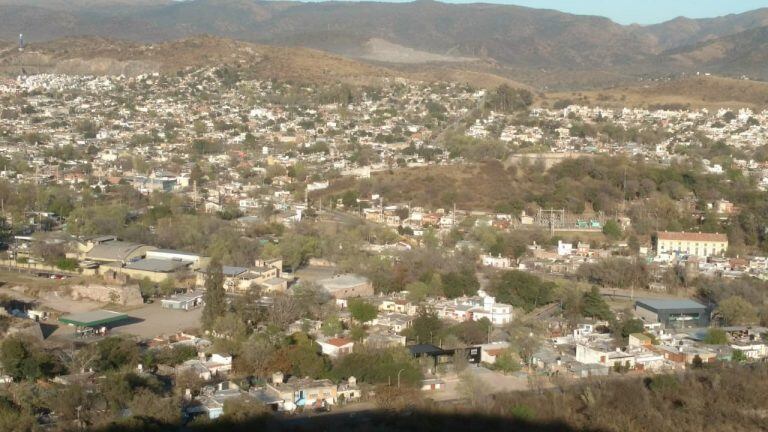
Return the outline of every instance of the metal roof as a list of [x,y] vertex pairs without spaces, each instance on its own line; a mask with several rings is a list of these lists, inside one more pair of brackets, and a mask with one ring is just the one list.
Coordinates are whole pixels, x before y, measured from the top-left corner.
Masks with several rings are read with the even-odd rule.
[[94,245],[92,249],[86,253],[86,257],[90,259],[94,259],[120,261],[124,261],[134,252],[143,247],[147,247],[146,245],[128,242],[118,241],[109,241],[107,242]]
[[205,294],[201,292],[193,292],[191,293],[177,294],[161,300],[161,302],[186,302],[193,301],[197,299],[201,299]]
[[237,276],[248,271],[248,269],[243,267],[231,266],[222,266],[222,273],[226,276]]
[[690,299],[640,299],[635,303],[642,305],[658,310],[673,309],[701,309],[707,307]]
[[317,283],[327,290],[332,291],[350,288],[369,283],[369,280],[365,277],[353,274],[342,274],[344,275],[339,275],[329,278],[318,280]]
[[113,323],[127,319],[128,315],[122,313],[106,310],[98,310],[94,311],[73,314],[60,317],[59,321],[63,323],[84,327],[93,327]]
[[150,259],[144,259],[129,263],[124,267],[128,269],[166,273],[174,272],[180,268],[186,267],[189,263],[182,261],[158,259],[148,258]]

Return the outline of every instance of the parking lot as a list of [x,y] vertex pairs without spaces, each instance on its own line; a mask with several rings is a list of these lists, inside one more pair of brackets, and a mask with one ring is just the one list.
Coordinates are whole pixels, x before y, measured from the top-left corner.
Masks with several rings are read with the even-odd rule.
[[[159,301],[126,311],[124,312],[131,318],[124,323],[119,323],[109,331],[111,335],[132,335],[147,339],[162,335],[169,335],[185,330],[199,327],[200,318],[202,314],[202,308],[187,311],[163,309]],[[52,334],[50,339],[70,341],[74,339],[75,328],[55,322],[49,323],[58,327]]]

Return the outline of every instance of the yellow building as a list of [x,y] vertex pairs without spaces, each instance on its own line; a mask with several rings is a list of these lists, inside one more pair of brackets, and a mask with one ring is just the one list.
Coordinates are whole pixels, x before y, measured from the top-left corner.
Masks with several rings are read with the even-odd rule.
[[725,234],[711,233],[665,232],[657,233],[656,248],[656,254],[683,255],[690,255],[702,258],[722,255],[728,250],[728,239]]

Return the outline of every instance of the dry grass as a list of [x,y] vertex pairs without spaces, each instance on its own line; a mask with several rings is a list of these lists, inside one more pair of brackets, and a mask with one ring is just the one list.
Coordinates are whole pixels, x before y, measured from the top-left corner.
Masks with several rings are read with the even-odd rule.
[[558,100],[568,99],[581,104],[621,107],[651,107],[655,105],[673,105],[712,109],[749,107],[759,109],[768,107],[768,83],[762,82],[711,76],[697,76],[638,86],[625,87],[579,92],[561,92],[548,94],[545,101],[551,104]]

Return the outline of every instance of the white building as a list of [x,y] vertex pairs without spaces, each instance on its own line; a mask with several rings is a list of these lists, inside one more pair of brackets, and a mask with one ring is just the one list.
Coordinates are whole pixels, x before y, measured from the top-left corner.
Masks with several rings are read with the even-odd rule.
[[559,256],[567,256],[572,254],[573,252],[573,244],[571,243],[565,243],[559,240],[558,243],[557,252]]
[[512,260],[507,257],[487,255],[481,255],[482,266],[504,269],[512,268]]

